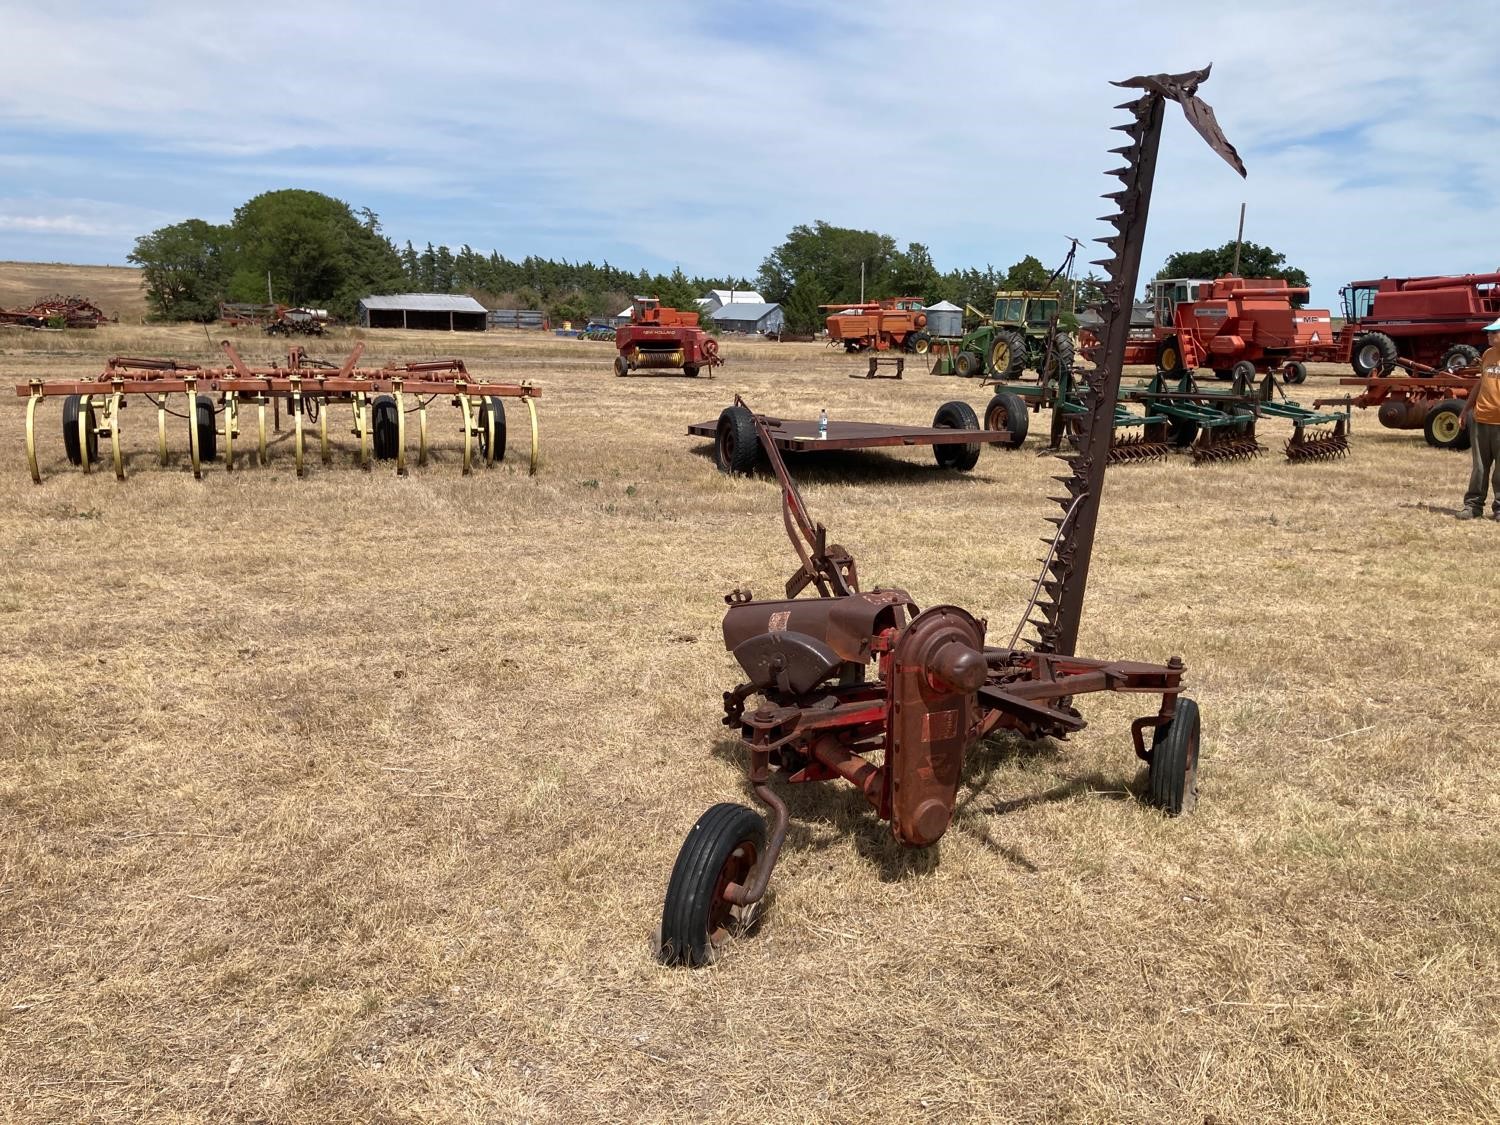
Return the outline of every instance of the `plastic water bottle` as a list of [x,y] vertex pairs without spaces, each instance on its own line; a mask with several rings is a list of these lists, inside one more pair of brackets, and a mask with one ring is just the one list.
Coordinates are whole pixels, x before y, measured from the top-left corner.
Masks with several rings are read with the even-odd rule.
[[828,435],[828,415],[825,407],[820,413],[818,425],[818,436],[819,440],[826,440]]

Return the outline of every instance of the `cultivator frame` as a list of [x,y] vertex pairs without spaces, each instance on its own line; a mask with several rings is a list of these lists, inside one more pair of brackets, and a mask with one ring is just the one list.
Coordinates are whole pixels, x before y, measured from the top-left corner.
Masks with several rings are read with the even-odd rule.
[[[1165,101],[1176,101],[1210,145],[1242,175],[1244,166],[1195,92],[1209,69],[1185,74],[1133,78],[1117,85],[1145,91],[1121,107],[1132,114],[1116,175],[1125,186],[1107,197],[1117,204],[1104,270],[1100,363],[1086,378],[1076,450],[1063,455],[1071,472],[1056,478],[1064,487],[1039,579],[1008,645],[985,645],[986,622],[953,605],[921,610],[904,590],[889,587],[861,593],[854,559],[811,519],[762,418],[755,417],[756,433],[782,487],[782,516],[800,564],[786,584],[784,600],[756,601],[743,589],[728,594],[723,638],[749,680],[724,695],[725,724],[737,728],[748,757],[751,790],[775,817],[768,843],[764,820],[747,807],[720,803],[700,818],[681,848],[668,888],[658,940],[659,954],[670,963],[710,962],[727,935],[751,921],[788,834],[788,811],[768,783],[773,767],[791,783],[842,778],[854,784],[904,844],[927,847],[943,836],[954,814],[966,748],[992,732],[1009,729],[1027,738],[1065,738],[1086,725],[1072,701],[1095,690],[1160,695],[1160,706],[1131,724],[1135,753],[1148,764],[1150,793],[1170,814],[1190,811],[1196,800],[1199,724],[1196,703],[1182,698],[1184,665],[1176,656],[1163,665],[1081,658],[1074,655],[1118,397],[1132,296],[1136,288]],[[1036,632],[1027,649],[1016,647],[1028,623]],[[796,598],[809,585],[820,597]],[[872,661],[878,678],[865,680]]]
[[[502,398],[519,398],[526,404],[530,426],[530,475],[537,470],[539,435],[535,402],[541,389],[529,383],[499,383],[470,377],[461,359],[435,359],[360,369],[361,343],[338,365],[310,359],[301,347],[290,348],[286,366],[248,366],[230,342],[222,342],[228,366],[209,367],[167,359],[116,357],[107,361],[104,371],[92,380],[45,381],[37,377],[15,387],[26,398],[26,453],[32,481],[41,484],[35,429],[36,411],[44,398],[65,396],[64,444],[70,460],[89,474],[98,459],[99,440],[108,438],[114,475],[122,482],[126,477],[121,437],[121,415],[129,396],[143,396],[157,408],[157,460],[168,465],[167,416],[174,415],[188,419],[190,461],[195,479],[202,479],[202,462],[217,459],[217,439],[223,436],[225,471],[235,470],[234,443],[239,436],[239,409],[243,400],[256,407],[257,464],[268,464],[267,407],[274,411],[277,431],[283,402],[292,421],[296,473],[305,476],[307,425],[317,423],[321,463],[331,463],[328,410],[335,402],[352,406],[361,468],[370,469],[372,458],[395,461],[397,475],[407,475],[406,416],[418,414],[418,465],[426,465],[429,449],[427,407],[437,398],[450,396],[463,415],[463,475],[471,473],[477,451],[487,466],[503,458],[505,431]],[[186,414],[178,414],[168,406],[171,394],[185,395]],[[214,418],[222,415],[224,428],[219,431]],[[217,412],[210,396],[221,396]]]

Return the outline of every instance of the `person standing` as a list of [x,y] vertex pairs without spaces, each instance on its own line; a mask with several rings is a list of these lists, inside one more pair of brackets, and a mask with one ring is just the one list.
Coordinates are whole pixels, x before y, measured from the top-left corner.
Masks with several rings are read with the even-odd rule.
[[1485,327],[1489,346],[1480,362],[1480,379],[1469,394],[1460,421],[1470,426],[1472,461],[1471,477],[1458,518],[1463,520],[1480,518],[1484,513],[1484,506],[1487,490],[1493,494],[1490,518],[1500,521],[1500,318]]

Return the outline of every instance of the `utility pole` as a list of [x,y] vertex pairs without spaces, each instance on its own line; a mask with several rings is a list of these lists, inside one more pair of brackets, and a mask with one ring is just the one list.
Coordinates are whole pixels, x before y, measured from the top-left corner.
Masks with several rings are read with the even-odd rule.
[[1246,204],[1242,200],[1239,219],[1239,225],[1237,233],[1233,266],[1231,273],[1235,276],[1239,275],[1241,255],[1241,251]]
[[865,302],[865,262],[862,261],[860,267],[860,294],[859,301],[861,305]]

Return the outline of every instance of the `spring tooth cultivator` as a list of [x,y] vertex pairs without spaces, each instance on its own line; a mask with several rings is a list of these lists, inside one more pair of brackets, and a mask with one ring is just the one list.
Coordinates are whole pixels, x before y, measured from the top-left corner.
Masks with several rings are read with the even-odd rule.
[[[274,410],[277,431],[283,403],[293,426],[293,446],[297,476],[305,475],[306,427],[316,423],[322,464],[332,461],[328,427],[331,406],[344,403],[353,409],[352,434],[359,439],[359,465],[369,470],[372,460],[394,460],[398,476],[407,474],[407,415],[418,415],[418,465],[426,465],[429,450],[427,406],[445,396],[462,412],[462,473],[468,476],[478,455],[489,466],[504,458],[506,436],[503,398],[520,398],[526,405],[530,426],[530,473],[536,473],[539,441],[535,403],[541,389],[526,383],[500,383],[470,378],[461,359],[441,359],[367,368],[357,367],[364,345],[359,342],[340,366],[309,359],[301,347],[291,348],[286,366],[251,367],[227,340],[222,343],[228,367],[205,367],[164,359],[112,358],[95,380],[43,382],[40,378],[17,386],[17,394],[27,397],[26,448],[31,478],[40,485],[34,417],[42,398],[64,395],[62,429],[67,459],[88,474],[99,460],[99,440],[108,438],[115,478],[125,480],[125,460],[121,443],[121,412],[129,395],[142,396],[157,408],[157,461],[168,465],[167,415],[186,419],[193,477],[201,479],[203,463],[220,459],[219,438],[226,471],[235,470],[234,443],[239,436],[240,406],[253,403],[257,412],[257,464],[268,464],[267,409]],[[172,410],[170,399],[183,394],[185,410]]]
[[[1107,196],[1117,204],[1105,267],[1101,361],[1085,381],[1083,425],[1058,504],[1061,509],[1030,604],[1005,648],[985,645],[986,623],[960,608],[941,604],[921,611],[907,592],[890,587],[861,593],[854,561],[808,514],[761,419],[756,424],[763,447],[782,484],[783,517],[800,561],[782,600],[754,601],[745,590],[728,595],[723,637],[749,680],[725,695],[725,723],[741,732],[754,793],[775,815],[768,841],[764,818],[742,804],[717,804],[698,820],[680,850],[668,887],[659,936],[659,954],[666,962],[697,965],[710,961],[729,933],[746,925],[761,901],[787,833],[788,810],[768,784],[773,766],[792,783],[843,778],[855,785],[904,844],[933,845],[950,826],[966,749],[993,731],[1012,730],[1029,739],[1062,738],[1086,725],[1072,701],[1091,691],[1116,691],[1160,696],[1160,705],[1131,725],[1136,754],[1148,764],[1151,798],[1171,815],[1191,810],[1196,801],[1199,722],[1197,706],[1181,695],[1185,667],[1175,656],[1165,665],[1082,658],[1074,654],[1112,430],[1165,104],[1175,100],[1211,146],[1243,175],[1240,160],[1195,92],[1209,71],[1133,78],[1118,85],[1144,91],[1122,108],[1132,113],[1117,175],[1125,187]],[[1037,630],[1029,648],[1015,647],[1027,622]],[[796,598],[810,584],[820,597]],[[879,675],[865,678],[872,660]]]

